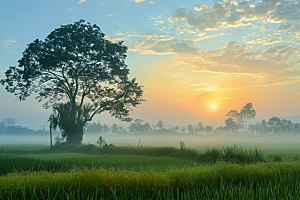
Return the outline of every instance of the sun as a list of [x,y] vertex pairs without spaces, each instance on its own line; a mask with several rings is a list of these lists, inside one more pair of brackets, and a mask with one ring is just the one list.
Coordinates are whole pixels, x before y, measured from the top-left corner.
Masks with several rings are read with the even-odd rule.
[[211,104],[211,108],[214,109],[217,107],[213,104],[212,106]]

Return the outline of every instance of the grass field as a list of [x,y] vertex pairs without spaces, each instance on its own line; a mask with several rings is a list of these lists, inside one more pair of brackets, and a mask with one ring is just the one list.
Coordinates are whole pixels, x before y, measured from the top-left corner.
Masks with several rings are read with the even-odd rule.
[[[238,146],[212,148],[206,149],[202,147],[198,149],[178,149],[170,147],[110,147],[104,151],[89,145],[64,147],[69,151],[73,149],[84,153],[66,153],[50,152],[46,145],[15,145],[5,146],[0,156],[0,199],[300,199],[300,164],[299,160],[300,148],[297,149],[295,145],[286,145],[265,146],[263,152],[253,148],[250,152],[249,145],[242,148]],[[220,158],[218,162],[203,162],[208,157],[213,157]],[[240,162],[245,158],[245,162]],[[253,159],[254,157],[262,160]]]

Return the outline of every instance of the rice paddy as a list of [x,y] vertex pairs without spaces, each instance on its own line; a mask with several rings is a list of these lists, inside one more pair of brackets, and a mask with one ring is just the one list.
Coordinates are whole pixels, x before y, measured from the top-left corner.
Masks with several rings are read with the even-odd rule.
[[[111,147],[105,150],[85,145],[84,147],[63,147],[69,150],[73,148],[73,153],[62,153],[60,148],[53,152],[48,150],[36,151],[27,151],[23,154],[14,154],[7,152],[0,154],[0,199],[300,199],[300,166],[299,157],[296,150],[292,148],[290,157],[288,152],[264,154],[262,150],[255,148],[244,149],[236,145],[222,148],[212,148],[202,151],[191,149],[177,149],[173,147]],[[206,157],[217,156],[215,161]],[[87,153],[79,153],[74,150],[84,152],[83,148]]]

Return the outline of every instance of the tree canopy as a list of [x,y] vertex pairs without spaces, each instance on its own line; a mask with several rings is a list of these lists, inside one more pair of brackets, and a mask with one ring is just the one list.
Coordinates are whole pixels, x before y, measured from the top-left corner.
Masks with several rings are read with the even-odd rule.
[[2,84],[8,92],[15,94],[20,101],[23,101],[33,93],[37,94],[35,98],[39,101],[45,101],[43,105],[46,108],[53,106],[57,108],[62,107],[61,103],[67,103],[64,108],[70,110],[69,119],[75,123],[77,115],[81,115],[83,108],[88,100],[90,111],[85,121],[90,121],[94,115],[107,111],[113,116],[124,121],[131,121],[128,117],[131,107],[139,104],[143,101],[142,96],[143,91],[141,86],[137,83],[135,78],[129,79],[129,70],[125,62],[127,47],[121,42],[114,43],[104,38],[104,34],[97,25],[92,25],[81,20],[72,24],[64,25],[50,33],[44,41],[37,39],[29,44],[23,53],[18,66],[12,66],[5,72],[6,78],[1,80]]

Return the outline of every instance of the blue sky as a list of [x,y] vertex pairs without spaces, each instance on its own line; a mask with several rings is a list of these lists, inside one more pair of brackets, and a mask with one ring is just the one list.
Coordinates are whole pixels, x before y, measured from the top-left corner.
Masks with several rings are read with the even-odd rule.
[[[106,1],[78,0],[50,1],[13,0],[0,2],[0,18],[1,22],[0,35],[1,46],[0,51],[0,78],[4,78],[4,71],[10,66],[16,65],[27,45],[37,38],[42,40],[56,28],[83,19],[92,24],[97,24],[106,35],[107,39],[117,42],[121,40],[130,48],[126,62],[131,72],[131,77],[137,77],[137,81],[144,86],[146,102],[133,110],[132,117],[155,123],[160,119],[167,124],[179,125],[192,124],[199,122],[216,126],[224,123],[226,113],[233,109],[238,110],[248,102],[252,102],[257,112],[257,119],[267,119],[273,116],[283,117],[300,115],[299,98],[299,81],[300,73],[299,68],[300,2],[291,0],[257,0],[240,1],[222,0],[218,1],[148,0],[112,0]],[[0,120],[6,117],[13,117],[17,119],[18,124],[37,129],[46,122],[51,110],[44,110],[41,103],[36,102],[32,96],[24,102],[15,102],[15,97],[0,87],[0,94],[2,102],[0,106]],[[117,121],[105,115],[94,118],[105,123],[111,123]],[[210,109],[211,104],[217,104],[216,109]]]

